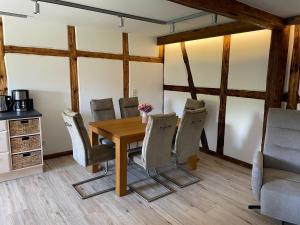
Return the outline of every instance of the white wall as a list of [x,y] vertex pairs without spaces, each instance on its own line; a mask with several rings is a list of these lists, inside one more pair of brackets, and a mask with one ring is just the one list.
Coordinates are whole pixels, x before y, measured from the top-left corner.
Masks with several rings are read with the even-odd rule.
[[[229,69],[228,88],[231,89],[256,90],[264,91],[266,87],[266,81],[271,31],[259,31],[232,35]],[[242,98],[228,97],[227,103],[225,135],[224,154],[246,162],[251,162],[254,151],[260,148],[261,142],[262,122],[264,107],[264,101]],[[219,88],[221,79],[222,54],[223,46],[223,37],[212,38],[187,42],[186,46],[194,81],[196,87],[204,87]],[[185,66],[183,62],[180,46],[179,44],[166,45],[166,56],[164,68],[164,83],[170,85],[179,85],[188,86]],[[216,151],[217,139],[219,104],[219,96],[202,95],[198,94],[198,99],[203,99],[206,103],[208,115],[205,125],[208,143],[210,150]],[[180,117],[186,98],[190,98],[190,94],[169,91],[165,91],[165,112],[175,111]]]
[[[21,88],[30,90],[30,94],[34,99],[35,108],[43,114],[43,127],[45,150],[45,154],[49,154],[71,150],[70,139],[62,120],[61,113],[65,108],[69,108],[71,104],[70,85],[69,58],[11,54],[7,54],[5,58],[7,69],[9,90]],[[117,116],[119,117],[118,99],[123,97],[123,65],[121,60],[114,60],[83,58],[78,58],[78,74],[80,109],[86,124],[92,120],[89,105],[90,100],[94,98],[113,98]],[[55,24],[14,18],[4,17],[4,30],[5,44],[10,45],[53,48],[58,49],[68,49],[67,34],[67,26],[64,24]],[[163,64],[132,62],[130,65],[130,87],[137,88],[140,102],[148,102],[154,105],[156,112],[161,112],[163,95],[162,87],[163,73]],[[96,27],[84,27],[76,27],[76,38],[77,50],[98,51],[110,53],[122,53],[122,32],[113,31]],[[129,34],[129,41],[130,53],[135,55],[150,56],[158,56],[158,49],[154,39],[149,37],[138,34]]]

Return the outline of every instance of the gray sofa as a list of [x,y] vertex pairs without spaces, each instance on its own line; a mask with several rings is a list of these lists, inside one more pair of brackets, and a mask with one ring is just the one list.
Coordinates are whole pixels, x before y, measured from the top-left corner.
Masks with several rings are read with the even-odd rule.
[[261,213],[276,219],[287,222],[298,224],[300,224],[300,112],[298,111],[278,109],[270,109],[269,111],[267,125],[266,136],[263,153],[259,151],[254,157],[252,175],[252,190],[254,195],[261,205]]

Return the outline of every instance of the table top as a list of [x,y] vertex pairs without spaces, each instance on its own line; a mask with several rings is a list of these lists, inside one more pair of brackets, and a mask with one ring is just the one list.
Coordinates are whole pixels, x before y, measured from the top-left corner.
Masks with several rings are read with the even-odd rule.
[[93,128],[98,129],[111,134],[112,135],[119,138],[124,137],[128,137],[136,135],[144,134],[145,132],[146,124],[142,123],[142,121],[141,117],[133,117],[129,118],[120,119],[101,121],[92,122],[88,125]]

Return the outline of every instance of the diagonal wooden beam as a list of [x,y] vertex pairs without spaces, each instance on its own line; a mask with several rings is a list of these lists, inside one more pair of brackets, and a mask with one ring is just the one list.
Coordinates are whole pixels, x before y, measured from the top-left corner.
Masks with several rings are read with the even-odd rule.
[[7,93],[7,75],[6,71],[4,55],[5,55],[4,39],[3,28],[3,24],[1,16],[0,19],[0,94],[2,95],[6,95]]
[[298,100],[299,96],[299,89],[300,69],[300,25],[296,25],[295,27],[294,38],[294,45],[293,49],[291,65],[290,72],[289,85],[288,92],[287,107],[285,108],[292,109],[297,109]]
[[284,20],[280,17],[259,9],[250,6],[241,2],[234,0],[168,0],[168,1],[180,4],[189,7],[213,13],[227,17],[237,20],[241,22],[249,23],[263,28],[273,29],[274,28],[284,28]]
[[[187,73],[187,77],[189,86],[189,90],[191,94],[192,99],[197,99],[197,93],[193,80],[193,78],[191,70],[187,53],[185,43],[183,42],[182,41],[181,46],[182,54],[184,62],[186,67]],[[209,150],[209,148],[208,144],[205,130],[203,129],[202,133],[201,134],[201,141],[203,148]]]
[[221,36],[239,33],[254,31],[263,29],[263,28],[250,24],[238,22],[230,22],[232,23],[221,24],[219,25],[206,27],[192,30],[173,34],[158,37],[157,39],[157,43],[158,45],[175,43],[180,42],[195,40],[208,38]]
[[223,155],[224,149],[225,128],[226,109],[227,99],[228,78],[229,68],[230,49],[231,41],[231,35],[226,35],[228,36],[224,36],[223,45],[222,66],[221,74],[220,95],[220,105],[219,110],[218,125],[218,129],[217,150],[217,154],[222,155]]

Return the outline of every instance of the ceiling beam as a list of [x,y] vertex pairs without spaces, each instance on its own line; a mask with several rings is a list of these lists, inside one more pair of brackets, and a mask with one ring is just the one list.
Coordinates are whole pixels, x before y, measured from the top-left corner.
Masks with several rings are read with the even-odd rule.
[[300,24],[300,15],[295,16],[291,17],[285,19],[285,23],[288,25],[296,25]]
[[264,11],[250,6],[235,0],[168,0],[168,1],[180,4],[189,7],[213,13],[227,17],[237,20],[241,22],[249,23],[263,28],[273,29],[274,28],[283,28],[285,24],[284,23],[284,19],[280,17]]
[[187,41],[195,40],[214,37],[228,35],[238,33],[240,33],[247,32],[264,29],[250,24],[238,22],[233,22],[231,23],[223,24],[214,26],[197,29],[189,31],[182,32],[169,35],[163,36],[157,38],[157,44],[160,45],[168,44]]

